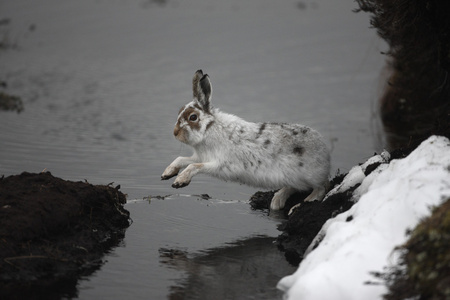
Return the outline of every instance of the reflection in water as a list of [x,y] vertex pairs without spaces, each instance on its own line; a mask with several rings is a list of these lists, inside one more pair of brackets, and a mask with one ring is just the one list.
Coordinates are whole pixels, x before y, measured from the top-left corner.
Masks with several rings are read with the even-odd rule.
[[[274,246],[274,237],[256,236],[235,242],[222,247],[212,248],[192,257],[183,250],[160,248],[160,262],[187,273],[187,277],[170,288],[169,299],[272,299],[281,298],[282,293],[275,288],[277,283],[286,273],[289,264],[283,259],[283,254]],[[290,274],[296,270],[293,266],[289,273]]]
[[[39,257],[33,258],[32,255],[28,257],[24,256],[14,262],[14,266],[25,270],[28,268],[20,264],[32,263],[35,267],[34,272],[37,274],[27,274],[30,276],[35,276],[34,280],[27,280],[12,282],[4,281],[0,290],[0,299],[58,299],[75,298],[79,297],[79,290],[78,288],[80,279],[90,276],[99,270],[106,263],[105,256],[112,252],[113,249],[121,245],[125,236],[125,230],[120,230],[110,235],[108,239],[98,245],[103,249],[103,253],[95,253],[92,251],[86,256],[86,249],[79,248],[80,253],[75,253],[75,250],[66,257],[79,255],[78,259],[85,260],[85,264],[79,267],[70,263],[69,258],[56,266],[52,263],[47,263],[47,260],[53,260],[54,258]],[[49,268],[54,268],[54,272],[53,276],[38,278],[38,274],[39,263],[46,273]],[[54,247],[57,247],[55,242]]]

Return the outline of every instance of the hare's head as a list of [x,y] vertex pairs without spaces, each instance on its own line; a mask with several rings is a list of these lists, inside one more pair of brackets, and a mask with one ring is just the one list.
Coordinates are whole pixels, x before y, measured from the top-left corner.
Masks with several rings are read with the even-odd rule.
[[214,117],[212,113],[212,108],[210,102],[212,91],[211,83],[207,74],[203,75],[202,70],[198,70],[193,77],[193,92],[194,100],[182,107],[178,115],[176,126],[175,124],[174,134],[177,139],[182,142],[193,146],[203,141],[206,132],[214,122]]

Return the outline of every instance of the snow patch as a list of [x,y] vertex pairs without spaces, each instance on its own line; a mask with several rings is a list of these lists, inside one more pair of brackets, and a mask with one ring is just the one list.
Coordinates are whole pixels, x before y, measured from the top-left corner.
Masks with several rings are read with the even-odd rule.
[[[358,192],[353,194],[353,200],[357,201],[360,195],[367,191],[367,183],[362,185],[363,181],[372,182],[366,179],[366,175],[368,172],[368,168],[376,166],[375,170],[370,173],[369,176],[373,173],[377,174],[381,172],[384,168],[385,164],[389,161],[390,155],[387,151],[383,151],[380,155],[375,155],[367,160],[365,163],[358,166],[354,166],[343,179],[342,183],[338,185],[330,191],[329,191],[324,199],[324,201],[331,196],[335,194],[341,193],[345,191],[350,191],[357,190]],[[374,175],[369,178],[373,179]]]
[[450,142],[446,137],[431,136],[406,158],[391,161],[389,165],[385,163],[389,158],[385,155],[370,159],[381,163],[368,177],[364,176],[364,167],[373,164],[367,162],[360,166],[354,167],[345,178],[342,184],[333,190],[351,188],[360,183],[354,194],[360,199],[351,209],[327,221],[310,247],[317,246],[314,250],[309,249],[309,253],[294,274],[283,278],[278,284],[278,288],[285,292],[284,299],[380,299],[387,289],[383,284],[374,285],[366,284],[376,279],[370,272],[381,271],[387,264],[395,264],[398,258],[393,249],[407,240],[406,231],[415,227],[422,218],[430,214],[430,208],[439,205],[450,196]]

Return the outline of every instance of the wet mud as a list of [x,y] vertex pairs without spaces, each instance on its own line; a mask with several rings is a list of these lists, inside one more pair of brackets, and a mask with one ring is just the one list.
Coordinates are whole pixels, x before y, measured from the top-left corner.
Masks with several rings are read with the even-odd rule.
[[[283,213],[287,219],[277,228],[282,232],[277,238],[276,243],[279,249],[284,252],[286,260],[294,266],[298,266],[302,260],[306,250],[325,222],[336,215],[349,209],[355,203],[351,200],[352,196],[352,190],[348,190],[325,199],[321,202],[317,201],[309,202],[302,201],[309,195],[309,192],[293,194],[287,201]],[[251,197],[250,202],[253,209],[259,209],[268,210],[274,191],[269,192],[257,192]],[[330,183],[330,189],[342,182],[346,174],[336,175]],[[298,203],[302,204],[288,217],[288,214],[291,208]]]
[[126,228],[130,225],[129,212],[122,207],[126,200],[124,194],[119,191],[119,187],[93,185],[86,182],[73,182],[54,177],[48,172],[37,174],[23,172],[19,175],[0,178],[0,299],[35,299],[44,290],[48,299],[66,297],[77,297],[76,285],[79,278],[91,274],[103,264],[102,257],[123,240]]

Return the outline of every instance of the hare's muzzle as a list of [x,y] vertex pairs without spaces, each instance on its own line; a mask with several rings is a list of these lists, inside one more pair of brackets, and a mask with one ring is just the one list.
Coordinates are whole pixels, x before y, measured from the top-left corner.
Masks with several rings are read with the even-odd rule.
[[174,127],[174,132],[173,132],[175,137],[177,137],[180,132],[181,128],[180,128],[179,124],[176,124],[175,129]]
[[173,132],[176,139],[184,143],[187,143],[186,134],[188,134],[183,130],[179,124],[177,124],[174,129],[174,132]]

